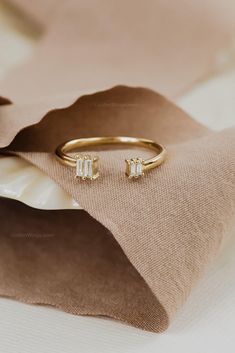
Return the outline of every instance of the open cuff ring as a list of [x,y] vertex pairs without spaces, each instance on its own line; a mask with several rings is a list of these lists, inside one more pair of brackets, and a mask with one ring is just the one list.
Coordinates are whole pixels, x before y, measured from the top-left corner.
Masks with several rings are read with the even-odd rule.
[[155,151],[157,154],[151,158],[145,160],[139,157],[125,160],[126,164],[126,168],[125,173],[128,178],[133,179],[143,176],[146,171],[157,167],[164,162],[166,155],[166,149],[161,145],[151,140],[140,138],[117,136],[113,137],[99,137],[81,138],[68,141],[60,145],[56,149],[55,154],[59,161],[65,165],[76,168],[76,178],[84,180],[96,180],[99,176],[99,168],[98,164],[99,160],[99,156],[92,157],[86,154],[77,153],[72,157],[69,153],[87,147],[105,145],[128,145],[137,146]]

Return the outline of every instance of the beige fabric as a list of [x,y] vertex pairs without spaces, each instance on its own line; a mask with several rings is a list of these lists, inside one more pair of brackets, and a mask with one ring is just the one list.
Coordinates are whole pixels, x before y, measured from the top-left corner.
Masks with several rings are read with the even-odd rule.
[[[16,104],[0,106],[0,130],[1,146],[13,151],[35,164],[53,178],[82,205],[85,211],[39,211],[9,200],[1,200],[0,294],[31,303],[49,304],[77,314],[103,315],[119,319],[141,328],[157,332],[166,329],[178,310],[182,306],[194,285],[218,251],[222,240],[229,236],[235,220],[235,129],[229,129],[219,133],[213,133],[195,122],[173,104],[160,95],[147,89],[119,86],[109,90],[84,96],[70,91],[91,85],[93,75],[93,84],[99,88],[104,77],[102,84],[117,82],[116,70],[100,65],[104,62],[103,51],[97,61],[96,76],[89,71],[90,52],[84,52],[78,69],[76,60],[82,55],[78,47],[74,48],[74,31],[78,7],[69,1],[63,16],[72,26],[64,26],[59,15],[60,28],[53,26],[30,64],[12,74],[2,87],[4,94]],[[124,158],[135,155],[148,156],[146,151],[121,150],[101,151],[101,178],[92,184],[80,183],[74,180],[74,170],[61,165],[54,157],[52,152],[58,143],[69,138],[110,134],[140,136],[155,139],[168,146],[169,153],[167,162],[141,180],[130,182],[124,176]],[[132,72],[127,64],[125,77],[120,75],[120,81],[130,83],[128,73]],[[182,88],[176,74],[173,79],[178,91]],[[146,81],[141,77],[143,84],[158,79],[149,74]],[[66,55],[62,58],[60,49],[62,39]],[[170,82],[167,82],[169,95],[173,93]],[[143,57],[143,67],[147,67],[148,61]],[[25,127],[13,141],[15,134]],[[162,71],[161,65],[155,68]]]
[[43,17],[45,21],[50,23],[32,60],[12,73],[10,79],[0,85],[0,95],[10,97],[14,102],[29,103],[41,101],[50,96],[66,94],[72,91],[83,90],[99,90],[119,84],[149,87],[171,97],[179,94],[214,70],[223,50],[228,47],[235,31],[235,8],[233,0],[199,0],[195,1],[181,0],[174,1],[156,0],[139,1],[131,0],[112,1],[108,0],[93,0],[83,1],[71,0],[57,1],[55,6],[55,0],[42,1],[37,3],[27,0],[11,0],[21,5],[28,14],[36,14],[39,21]]
[[[167,319],[164,311],[146,284],[136,270],[131,265],[110,233],[83,211],[42,211],[30,208],[14,201],[3,199],[0,204],[1,214],[0,281],[0,289],[1,295],[8,296],[30,303],[35,303],[54,306],[74,314],[107,316],[122,320],[136,326],[148,329],[153,330],[167,327]],[[4,218],[9,221],[3,223]]]
[[[22,131],[9,149],[43,151],[48,152],[20,152],[21,156],[34,163],[53,178],[82,205],[85,210],[105,227],[94,221],[84,213],[74,216],[74,211],[62,211],[58,218],[51,212],[35,211],[17,204],[6,204],[11,210],[11,221],[4,224],[6,203],[3,203],[2,226],[6,228],[1,257],[1,279],[0,292],[29,302],[50,304],[74,313],[105,315],[118,318],[141,328],[156,331],[164,330],[187,297],[191,289],[210,261],[216,254],[223,238],[229,235],[234,221],[234,203],[235,199],[234,176],[235,161],[234,128],[220,133],[212,133],[188,118],[186,114],[164,98],[151,91],[118,87],[108,91],[84,97],[70,108],[51,112],[37,125]],[[74,131],[79,131],[78,136],[112,133],[149,136],[169,145],[169,156],[166,163],[142,180],[132,183],[124,177],[124,158],[136,154],[143,156],[150,155],[145,151],[100,151],[102,178],[93,184],[79,183],[74,180],[74,169],[65,167],[55,160],[54,155],[50,153],[62,138],[74,138]],[[101,236],[102,242],[98,248],[96,243]],[[122,249],[134,267],[125,259]],[[112,234],[121,247],[113,240]],[[52,233],[57,236],[44,236]],[[66,123],[71,128],[65,129]],[[22,213],[17,212],[20,206]]]

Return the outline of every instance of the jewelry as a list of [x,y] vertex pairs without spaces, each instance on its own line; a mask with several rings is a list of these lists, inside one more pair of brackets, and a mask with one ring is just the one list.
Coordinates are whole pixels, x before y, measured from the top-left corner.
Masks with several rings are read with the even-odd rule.
[[67,153],[80,148],[104,145],[113,145],[113,144],[138,146],[153,150],[158,153],[153,157],[148,159],[136,158],[126,159],[126,170],[125,174],[131,179],[134,178],[138,178],[144,175],[145,171],[155,168],[164,162],[166,155],[166,149],[161,145],[151,140],[140,138],[115,136],[116,137],[100,137],[82,138],[68,141],[58,146],[55,151],[56,156],[61,163],[68,166],[75,167],[76,169],[76,177],[83,180],[89,179],[94,180],[99,177],[99,173],[98,164],[99,156],[91,157],[91,155],[76,154],[72,156]]

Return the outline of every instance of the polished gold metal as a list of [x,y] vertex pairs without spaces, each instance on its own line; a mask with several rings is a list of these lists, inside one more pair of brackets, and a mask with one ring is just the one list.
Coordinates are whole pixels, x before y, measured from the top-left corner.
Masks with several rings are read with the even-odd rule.
[[105,145],[113,145],[113,144],[137,146],[153,150],[158,153],[153,157],[145,160],[141,158],[134,158],[125,160],[126,164],[126,170],[125,174],[132,180],[144,175],[144,172],[157,167],[163,163],[166,157],[166,149],[161,145],[151,140],[140,138],[117,136],[114,137],[100,137],[82,138],[68,141],[62,144],[57,147],[55,153],[59,161],[65,165],[76,167],[76,177],[85,180],[87,179],[94,180],[99,177],[98,164],[99,156],[92,157],[88,155],[77,154],[74,156],[68,154],[75,150],[87,147]]

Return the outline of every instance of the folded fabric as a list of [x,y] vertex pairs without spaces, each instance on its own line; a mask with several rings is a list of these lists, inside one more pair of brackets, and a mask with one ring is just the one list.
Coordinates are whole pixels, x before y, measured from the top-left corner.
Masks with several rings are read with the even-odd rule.
[[[157,331],[164,330],[186,299],[195,283],[217,252],[223,239],[229,235],[234,223],[235,189],[234,185],[235,155],[235,130],[231,128],[219,133],[213,133],[192,120],[181,110],[161,96],[149,90],[124,87],[117,87],[108,91],[82,97],[69,108],[51,111],[38,124],[21,131],[10,146],[9,150],[24,151],[15,153],[35,164],[52,178],[77,201],[92,218],[82,211],[63,211],[58,215],[52,211],[34,211],[26,207],[2,201],[2,222],[5,232],[1,257],[1,294],[13,296],[24,301],[49,304],[74,313],[111,316],[148,330]],[[74,169],[59,164],[53,153],[55,147],[63,138],[67,139],[75,137],[75,131],[77,136],[117,134],[141,135],[156,139],[168,146],[168,159],[163,165],[138,182],[130,183],[123,174],[123,160],[134,153],[130,150],[100,151],[103,177],[92,184],[78,183],[74,178]],[[8,211],[12,221],[4,225],[4,219],[9,219]],[[150,152],[139,151],[145,158]],[[27,239],[23,234],[32,234]],[[65,130],[65,124],[71,127]]]

